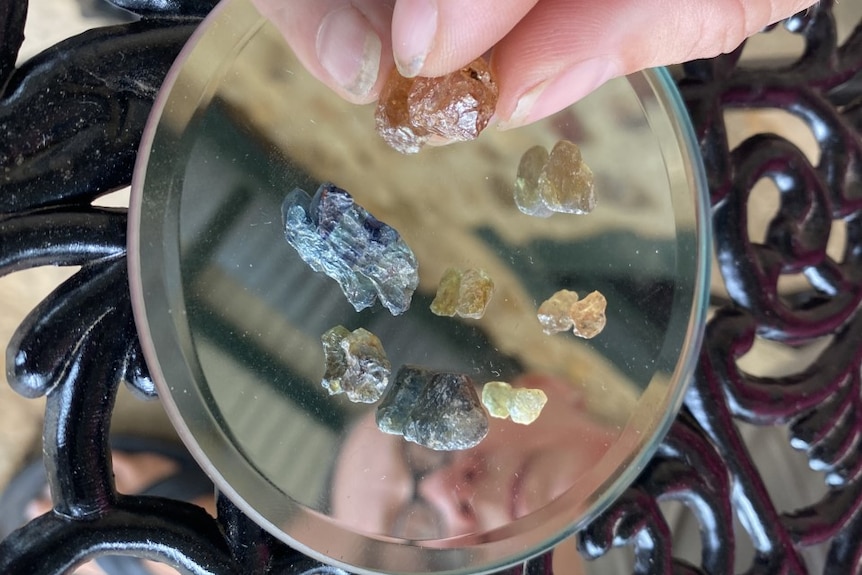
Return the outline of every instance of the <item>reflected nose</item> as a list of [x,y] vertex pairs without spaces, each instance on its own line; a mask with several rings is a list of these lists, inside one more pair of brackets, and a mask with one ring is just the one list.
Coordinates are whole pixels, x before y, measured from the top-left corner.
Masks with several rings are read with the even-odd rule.
[[473,499],[476,493],[471,474],[458,473],[451,467],[435,470],[418,482],[417,488],[420,495],[424,499],[438,511],[445,525],[445,536],[456,536],[474,532],[478,526],[478,519],[473,504]]

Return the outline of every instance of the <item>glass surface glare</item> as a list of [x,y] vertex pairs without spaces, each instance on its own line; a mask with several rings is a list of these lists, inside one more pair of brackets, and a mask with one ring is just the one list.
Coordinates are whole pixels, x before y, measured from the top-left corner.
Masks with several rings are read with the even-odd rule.
[[[396,573],[483,572],[542,551],[582,525],[633,480],[674,417],[694,364],[704,316],[708,251],[703,176],[671,82],[662,70],[613,81],[581,102],[538,124],[506,132],[489,128],[477,141],[427,149],[409,157],[390,150],[374,132],[373,106],[357,107],[339,99],[305,71],[281,36],[244,0],[223,2],[195,34],[163,87],[143,142],[132,192],[130,263],[135,311],[147,359],[163,400],[183,439],[223,492],[270,532],[309,554],[353,570]],[[474,449],[437,453],[376,429],[373,405],[350,403],[344,395],[330,396],[319,384],[325,368],[320,335],[339,323],[350,330],[363,327],[381,338],[394,372],[405,363],[468,374],[478,386],[494,379],[544,391],[549,399],[539,419],[529,426],[491,418],[489,435]],[[326,180],[346,190],[371,214],[395,228],[417,255],[420,282],[409,311],[396,317],[379,305],[356,313],[334,280],[311,270],[284,239],[280,204],[296,186],[312,194]],[[551,149],[560,138],[577,142],[596,179],[597,208],[589,215],[556,214],[545,220],[520,213],[512,196],[520,156],[535,144]],[[602,292],[607,299],[607,326],[594,340],[543,333],[535,310],[559,289]],[[436,316],[428,309],[442,274],[449,268],[483,268],[495,282],[495,292],[482,319]]]

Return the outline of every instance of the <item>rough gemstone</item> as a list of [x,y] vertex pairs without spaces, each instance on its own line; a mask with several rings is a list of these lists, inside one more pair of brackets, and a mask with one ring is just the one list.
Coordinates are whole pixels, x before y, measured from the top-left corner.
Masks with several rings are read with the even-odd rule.
[[414,126],[410,120],[408,104],[408,96],[414,83],[415,79],[402,77],[395,68],[390,74],[381,91],[375,113],[375,125],[378,133],[390,147],[404,154],[417,153],[429,138],[428,130]]
[[537,419],[547,401],[547,396],[541,389],[513,388],[509,383],[498,381],[493,381],[485,384],[482,391],[482,402],[491,416],[503,419],[510,417],[514,423],[528,425]]
[[539,178],[538,186],[547,206],[551,211],[578,214],[590,213],[595,207],[596,201],[594,190],[594,181],[592,172],[582,159],[581,151],[577,145],[567,140],[559,140],[551,152],[546,166]]
[[376,298],[395,316],[408,310],[414,292],[418,284],[418,264],[414,254],[395,229],[378,220],[355,202],[349,193],[329,183],[323,183],[312,198],[300,188],[294,189],[284,200],[282,207],[285,236],[288,242],[313,270],[324,273],[338,282],[344,294],[357,311],[372,306]]
[[573,328],[573,321],[571,317],[571,306],[577,302],[579,297],[576,292],[563,289],[558,291],[540,305],[538,309],[537,316],[546,334],[552,334],[569,330]]
[[514,187],[514,196],[515,202],[520,211],[528,215],[540,217],[548,217],[554,213],[545,204],[539,192],[539,178],[547,163],[549,155],[546,149],[541,146],[534,146],[525,152],[522,156],[519,164]]
[[372,333],[360,327],[352,332],[339,325],[332,328],[321,336],[325,359],[325,371],[321,384],[331,395],[345,393],[350,401],[361,403],[374,403],[381,397],[388,384],[391,367],[380,340]]
[[391,147],[402,153],[416,153],[431,135],[451,141],[466,141],[476,139],[487,125],[495,110],[498,96],[498,89],[487,64],[481,57],[447,76],[429,78],[419,77],[411,79],[403,78],[397,70],[393,70],[382,90],[375,113],[375,123],[378,132]]
[[466,66],[446,76],[435,78],[417,77],[408,97],[408,103],[410,119],[413,125],[449,140],[466,141],[476,139],[487,125],[495,110],[498,96],[498,90],[488,65],[483,58],[477,58]]
[[560,290],[554,294],[540,305],[537,316],[546,334],[551,334],[572,329],[574,335],[587,339],[591,339],[600,333],[606,325],[606,298],[599,291],[593,291],[580,301],[577,293],[567,290]]
[[514,186],[514,198],[519,210],[526,214],[546,218],[554,212],[577,214],[588,214],[595,208],[596,202],[593,173],[582,159],[581,152],[577,145],[567,140],[560,140],[555,145],[542,167],[539,166],[545,151],[539,146],[528,149],[522,156]]
[[392,384],[388,386],[376,411],[375,416],[377,425],[380,430],[391,434],[402,435],[409,419],[410,414],[415,407],[420,396],[425,388],[430,382],[435,372],[420,366],[407,365],[400,367],[393,379]]
[[430,370],[419,366],[408,365],[399,369],[376,411],[376,421],[379,429],[389,434],[403,435],[405,439],[434,450],[446,451],[467,449],[476,446],[488,433],[488,421],[472,381],[467,375]]
[[404,428],[404,438],[433,450],[445,451],[469,449],[479,444],[488,433],[488,421],[472,381],[467,375],[456,373],[437,373],[432,378],[417,400]]
[[431,311],[436,315],[450,317],[456,314],[464,318],[479,319],[483,316],[494,291],[494,282],[484,270],[473,268],[463,271],[453,268],[448,268],[439,282],[437,293],[430,307]]
[[572,305],[570,312],[573,323],[573,331],[575,335],[583,338],[590,339],[599,334],[604,328],[606,324],[606,311],[607,301],[603,294],[597,291],[593,291],[581,300]]

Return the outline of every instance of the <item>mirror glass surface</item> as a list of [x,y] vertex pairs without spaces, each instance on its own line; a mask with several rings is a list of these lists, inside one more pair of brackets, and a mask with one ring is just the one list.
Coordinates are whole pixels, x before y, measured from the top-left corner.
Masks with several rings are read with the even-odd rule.
[[[187,46],[162,89],[143,142],[133,188],[130,257],[135,311],[148,363],[170,415],[187,445],[221,490],[268,531],[316,558],[359,571],[400,573],[481,572],[507,565],[548,548],[589,520],[633,480],[672,421],[693,368],[704,318],[708,255],[703,174],[670,77],[661,69],[614,80],[572,107],[534,125],[506,132],[489,127],[478,140],[403,155],[390,149],[374,132],[374,107],[344,103],[305,71],[282,36],[245,0],[221,3]],[[325,364],[321,335],[335,325],[369,330],[380,339],[394,372],[403,364],[468,375],[478,389],[492,379],[545,391],[549,402],[530,426],[491,417],[487,438],[470,450],[434,451],[376,429],[374,404],[356,404],[321,387]],[[297,187],[311,194],[325,181],[349,191],[356,203],[398,231],[417,257],[420,280],[408,311],[396,317],[378,303],[357,313],[333,278],[312,270],[285,239],[281,208],[286,196]],[[513,186],[522,153],[538,144],[550,150],[561,138],[576,142],[595,176],[597,206],[591,214],[537,218],[520,213],[513,200]],[[545,334],[537,318],[537,306],[559,289],[601,293],[607,298],[607,327],[589,341],[569,333]],[[429,308],[445,269],[483,268],[496,284],[493,296],[482,318],[438,317]]]

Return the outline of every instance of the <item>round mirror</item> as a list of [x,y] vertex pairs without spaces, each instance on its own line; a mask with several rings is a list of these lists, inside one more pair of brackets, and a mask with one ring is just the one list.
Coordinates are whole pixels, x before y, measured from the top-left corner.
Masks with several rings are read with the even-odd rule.
[[[696,359],[705,310],[709,253],[705,185],[692,136],[671,80],[661,69],[611,81],[586,99],[544,121],[508,132],[489,128],[476,140],[403,155],[388,147],[375,131],[374,107],[344,103],[305,71],[282,36],[245,0],[224,1],[199,29],[175,65],[157,100],[138,158],[130,218],[130,263],[135,312],[148,363],[163,401],[184,442],[222,491],[269,532],[313,557],[356,571],[398,573],[479,572],[497,569],[543,551],[584,525],[636,477],[674,418]],[[491,380],[542,392],[548,401],[531,424],[488,416],[484,404],[470,407],[485,420],[483,433],[451,425],[453,407],[412,397],[407,415],[433,431],[471,433],[478,443],[437,443],[382,431],[378,424],[383,397],[361,404],[333,393],[323,337],[339,325],[344,333],[371,333],[389,365],[387,394],[410,365],[433,383],[439,374],[460,382],[462,394],[477,400]],[[371,306],[356,306],[351,265],[344,277],[320,272],[322,253],[288,240],[298,229],[284,224],[283,207],[301,204],[311,211],[322,199],[307,200],[328,183],[348,192],[360,220],[380,227],[410,249],[417,286],[406,311],[390,312],[381,293]],[[586,215],[557,213],[545,218],[522,214],[512,196],[522,155],[537,145],[549,150],[562,140],[576,143],[594,176],[596,208]],[[588,340],[569,330],[544,332],[539,307],[560,290],[605,296],[605,327]],[[481,317],[439,315],[432,310],[440,282],[448,270],[481,270],[494,289]],[[350,346],[336,344],[342,361],[363,363]],[[297,188],[307,193],[305,205],[292,194]]]

